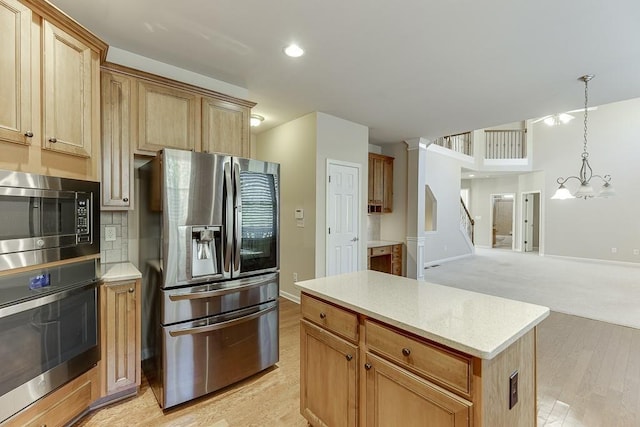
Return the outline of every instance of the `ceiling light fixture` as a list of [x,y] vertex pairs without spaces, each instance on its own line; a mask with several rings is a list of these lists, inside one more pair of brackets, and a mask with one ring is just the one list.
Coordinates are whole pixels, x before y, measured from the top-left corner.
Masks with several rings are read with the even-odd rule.
[[252,127],[256,127],[260,125],[264,119],[264,117],[256,114],[252,114],[250,117],[250,126]]
[[565,124],[574,119],[574,116],[571,115],[566,113],[560,113],[562,114],[558,114],[549,116],[544,119],[544,123],[548,125],[549,126],[556,126],[561,124]]
[[[614,195],[615,191],[610,183],[611,179],[610,175],[594,175],[588,160],[589,154],[587,150],[587,127],[588,105],[588,83],[595,75],[584,75],[578,79],[583,81],[585,85],[584,127],[584,136],[583,151],[581,157],[582,164],[578,176],[570,176],[566,178],[560,177],[557,180],[559,187],[551,199],[557,199],[582,198],[605,197]],[[564,184],[571,179],[577,179],[580,183],[579,187],[573,194],[566,188]],[[590,182],[592,178],[599,178],[603,183],[602,187],[597,194]]]
[[290,44],[290,45],[284,48],[284,52],[287,56],[295,58],[302,56],[304,54],[304,50],[302,48],[295,44]]

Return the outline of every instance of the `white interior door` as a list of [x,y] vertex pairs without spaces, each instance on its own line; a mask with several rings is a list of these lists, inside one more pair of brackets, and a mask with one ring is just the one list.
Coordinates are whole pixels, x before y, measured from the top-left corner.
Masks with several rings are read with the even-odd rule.
[[533,252],[533,246],[534,236],[533,232],[534,226],[534,195],[531,193],[527,193],[523,195],[523,231],[524,229],[523,237],[524,239],[523,244],[524,252]]
[[327,218],[328,233],[327,242],[327,276],[357,271],[358,266],[360,215],[359,203],[360,195],[360,170],[358,166],[341,163],[335,163],[330,161],[328,165]]

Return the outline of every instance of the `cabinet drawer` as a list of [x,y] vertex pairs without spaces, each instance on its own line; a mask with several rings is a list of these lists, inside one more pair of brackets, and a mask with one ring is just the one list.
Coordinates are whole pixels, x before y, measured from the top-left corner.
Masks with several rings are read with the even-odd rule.
[[371,248],[371,256],[377,256],[391,254],[392,252],[392,246],[384,246],[380,247],[377,247]]
[[398,256],[401,255],[402,251],[402,245],[393,245],[392,248],[393,254],[394,256]]
[[369,351],[376,353],[450,390],[469,397],[471,393],[471,357],[466,357],[431,345],[406,336],[381,325],[367,320],[365,324],[366,341]]
[[303,293],[301,296],[301,311],[302,317],[331,331],[355,343],[358,338],[358,322],[357,315],[309,296]]

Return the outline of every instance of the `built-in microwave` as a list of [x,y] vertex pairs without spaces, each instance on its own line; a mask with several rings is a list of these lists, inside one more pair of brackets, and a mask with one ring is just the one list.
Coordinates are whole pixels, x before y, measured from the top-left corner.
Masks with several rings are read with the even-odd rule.
[[0,271],[100,253],[99,235],[99,217],[100,183],[96,182],[32,174],[12,171],[0,170],[0,260]]

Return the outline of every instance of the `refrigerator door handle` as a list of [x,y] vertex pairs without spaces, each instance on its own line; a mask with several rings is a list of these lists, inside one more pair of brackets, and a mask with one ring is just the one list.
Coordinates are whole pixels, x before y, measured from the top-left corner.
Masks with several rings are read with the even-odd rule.
[[234,237],[233,221],[234,215],[233,184],[231,169],[231,160],[226,160],[224,164],[224,173],[225,181],[226,197],[224,201],[225,205],[225,214],[226,218],[225,223],[225,229],[224,238],[225,242],[224,246],[223,267],[223,278],[231,278],[231,271],[232,253]]
[[234,237],[235,251],[233,263],[233,276],[236,277],[240,274],[241,266],[242,227],[242,200],[241,193],[240,170],[240,165],[235,158],[233,166],[234,170],[234,186],[235,184],[234,193],[235,217],[234,222],[235,226],[234,233]]
[[278,305],[274,304],[273,306],[267,308],[251,314],[230,320],[199,327],[178,329],[174,331],[169,331],[169,334],[173,337],[184,335],[191,335],[210,332],[230,327],[256,319],[272,311],[277,309]]

